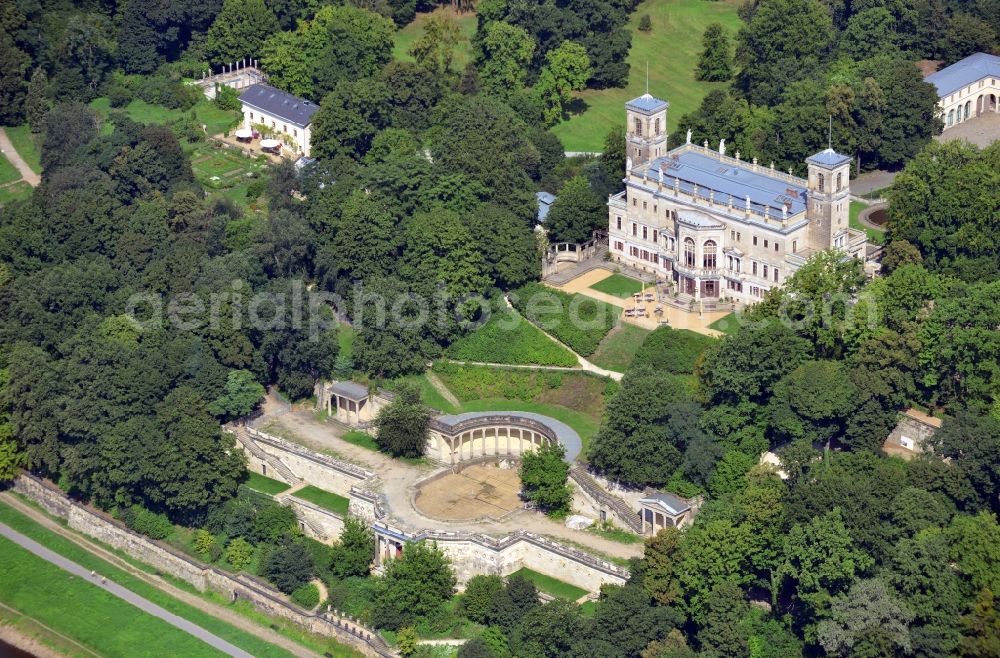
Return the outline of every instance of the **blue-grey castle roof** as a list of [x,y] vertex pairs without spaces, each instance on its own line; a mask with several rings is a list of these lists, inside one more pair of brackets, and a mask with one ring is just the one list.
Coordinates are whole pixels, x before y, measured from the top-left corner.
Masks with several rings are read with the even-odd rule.
[[319,108],[316,104],[287,93],[264,83],[258,83],[247,88],[240,96],[241,102],[293,125],[304,128],[310,124],[312,116]]
[[537,216],[537,220],[540,224],[544,222],[552,205],[556,200],[556,196],[548,192],[541,191],[536,193],[537,203],[538,203]]
[[806,159],[806,163],[814,164],[826,167],[834,167],[842,165],[850,161],[852,157],[845,155],[836,153],[831,147],[821,152],[813,155]]
[[672,189],[676,180],[681,191],[690,194],[697,185],[699,195],[707,196],[712,189],[716,203],[727,203],[729,194],[733,197],[733,206],[741,209],[745,207],[745,200],[749,195],[753,210],[758,212],[765,211],[770,218],[782,219],[782,205],[787,207],[789,216],[806,210],[807,198],[807,188],[803,185],[772,176],[761,166],[755,172],[751,164],[735,164],[730,161],[722,162],[715,155],[698,150],[686,150],[682,147],[634,170],[641,175],[643,166],[648,168],[648,180],[655,182],[658,178],[658,171],[662,171],[662,179],[665,187]]
[[626,103],[626,108],[645,113],[652,113],[666,108],[670,105],[666,100],[662,100],[647,93],[639,97],[631,100]]
[[1000,78],[1000,57],[985,53],[976,53],[926,77],[925,81],[934,84],[937,89],[939,97],[944,97],[986,77]]

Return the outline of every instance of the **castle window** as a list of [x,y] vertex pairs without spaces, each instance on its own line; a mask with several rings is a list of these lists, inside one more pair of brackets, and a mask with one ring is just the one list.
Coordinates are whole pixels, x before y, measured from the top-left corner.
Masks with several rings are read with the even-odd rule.
[[633,197],[632,200],[633,206],[637,206],[637,198]]
[[797,249],[797,240],[793,240],[792,243],[792,253],[796,253]]
[[634,132],[636,136],[642,136],[642,126],[640,118],[634,118]]
[[642,236],[643,240],[647,240],[648,238],[648,230],[646,226],[642,226]]
[[773,278],[774,282],[778,282],[779,280],[779,272],[777,268],[774,268],[773,273]]
[[684,261],[687,267],[695,267],[695,244],[693,239],[689,238],[685,238],[684,243]]
[[765,249],[768,248],[769,244],[769,242],[766,238],[763,242],[763,246]]
[[731,240],[735,240],[735,230],[731,230]]
[[637,226],[635,222],[632,222],[631,226],[632,230],[632,234],[634,237],[637,236]]
[[757,246],[758,242],[758,240],[757,236],[753,236],[752,241],[753,245],[756,246]]
[[703,248],[703,267],[715,269],[716,265],[716,256],[717,246],[715,242],[710,240],[704,243]]
[[643,201],[643,209],[646,210],[647,210],[647,202],[645,201]]
[[655,122],[655,134],[660,136],[661,132],[661,119],[656,117]]
[[762,266],[763,278],[768,278],[768,272],[769,266],[765,264]]
[[738,232],[736,234],[736,240],[737,242],[741,242],[741,234],[742,233]]
[[836,190],[839,192],[842,188],[842,173],[837,173],[836,184]]
[[757,261],[752,261],[752,273],[755,277],[757,275],[758,265]]
[[622,227],[622,219],[620,216],[616,218],[616,227],[618,231],[621,231]]
[[657,230],[653,230],[652,234],[653,240],[654,243],[658,243],[658,232]]
[[777,253],[779,250],[779,243],[775,242],[774,245],[774,251]]
[[818,191],[823,192],[825,191],[825,176],[821,172],[818,176]]

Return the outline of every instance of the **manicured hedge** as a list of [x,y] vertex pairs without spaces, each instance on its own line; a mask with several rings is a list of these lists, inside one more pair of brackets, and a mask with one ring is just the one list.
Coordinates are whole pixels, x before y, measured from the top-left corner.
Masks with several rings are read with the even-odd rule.
[[717,339],[685,329],[673,329],[669,327],[659,327],[647,337],[637,352],[633,363],[648,364],[657,369],[676,374],[691,374],[700,355],[715,343]]
[[514,310],[503,306],[494,312],[485,324],[453,344],[448,348],[448,356],[457,360],[518,365],[576,366],[577,361],[573,354],[548,338],[536,327]]
[[589,356],[595,352],[600,342],[617,323],[619,308],[580,294],[572,295],[553,289],[538,283],[531,283],[510,294],[511,302],[519,312],[538,326],[561,341],[582,356]]

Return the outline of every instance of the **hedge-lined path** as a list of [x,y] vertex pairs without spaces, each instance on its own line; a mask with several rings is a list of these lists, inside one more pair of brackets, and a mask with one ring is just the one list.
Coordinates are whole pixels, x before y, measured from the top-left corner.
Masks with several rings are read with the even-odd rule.
[[0,534],[33,554],[86,581],[105,590],[146,613],[160,619],[200,640],[212,647],[237,658],[253,658],[253,655],[187,620],[174,614],[126,588],[93,572],[89,572],[83,567],[0,522]]
[[[615,381],[620,381],[623,377],[623,373],[602,368],[594,364],[581,355],[576,352],[570,347],[544,330],[536,324],[535,327],[545,336],[550,340],[564,348],[572,354],[577,360],[581,369],[602,376],[610,378]],[[504,300],[508,308],[514,309],[511,303],[505,294]],[[528,365],[529,368],[547,368],[544,366],[540,366]],[[530,321],[526,316],[525,321]]]
[[0,500],[46,529],[60,535],[96,556],[132,576],[140,579],[178,600],[198,609],[231,625],[303,658],[313,658],[319,655],[267,627],[260,626],[234,611],[179,588],[160,577],[139,569],[106,548],[55,522],[42,512],[31,506],[26,504],[10,492],[2,492],[0,496]]
[[437,392],[441,394],[447,402],[456,408],[461,408],[461,402],[440,378],[431,370],[427,370],[425,374],[427,380]]
[[38,186],[41,181],[40,176],[31,169],[16,150],[3,128],[0,126],[0,149],[7,158],[21,174],[23,180],[33,187]]

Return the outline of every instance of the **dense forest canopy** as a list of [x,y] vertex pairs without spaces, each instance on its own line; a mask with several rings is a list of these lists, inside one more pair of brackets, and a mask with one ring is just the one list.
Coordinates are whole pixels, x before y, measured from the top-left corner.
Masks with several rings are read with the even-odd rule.
[[[568,159],[550,127],[561,120],[574,90],[625,85],[633,1],[480,0],[468,66],[454,63],[463,36],[447,17],[428,17],[405,62],[392,57],[396,30],[433,5],[415,1],[228,0],[224,2],[17,0],[0,8],[0,120],[28,126],[40,146],[42,181],[29,198],[0,208],[0,477],[26,467],[153,535],[169,520],[199,527],[203,554],[241,569],[261,545],[260,573],[291,594],[318,573],[333,582],[365,576],[373,537],[354,521],[329,556],[300,541],[288,513],[245,493],[246,466],[222,424],[251,412],[269,385],[293,399],[309,398],[318,380],[356,375],[377,383],[420,372],[481,320],[482,304],[500,309],[504,292],[539,285],[536,191],[560,192],[547,224],[551,240],[581,240],[606,224],[605,194],[618,191],[625,158],[624,131],[611,126],[602,159]],[[653,537],[624,587],[606,587],[589,613],[565,601],[539,605],[534,586],[520,578],[471,582],[457,614],[483,626],[462,656],[685,658],[821,656],[995,656],[1000,565],[1000,247],[1000,148],[936,143],[935,92],[912,63],[925,57],[951,62],[978,50],[996,50],[1000,25],[998,0],[752,0],[741,7],[744,28],[732,40],[715,30],[705,38],[704,79],[733,78],[680,123],[698,141],[725,138],[746,157],[795,168],[830,139],[859,166],[901,169],[889,192],[889,219],[882,277],[866,279],[860,263],[822,252],[742,317],[740,329],[718,341],[662,327],[648,338],[618,387],[609,385],[604,419],[586,457],[593,470],[622,483],[706,498],[693,527]],[[243,56],[259,57],[274,85],[317,102],[310,166],[273,165],[253,180],[254,195],[234,200],[197,177],[191,153],[206,141],[200,113],[209,103],[183,79]],[[373,590],[382,627],[402,630],[440,615],[455,578],[437,550],[412,548]],[[901,411],[913,404],[945,418],[924,455],[906,463],[879,450]],[[170,125],[136,123],[125,110],[137,104],[172,111]],[[420,323],[421,300],[440,301],[446,311]],[[357,336],[344,351],[337,317],[353,322]],[[209,107],[236,121],[231,93]],[[785,479],[759,461],[764,451],[776,451]],[[414,401],[399,425],[424,424]],[[224,552],[213,536],[230,538]]]

